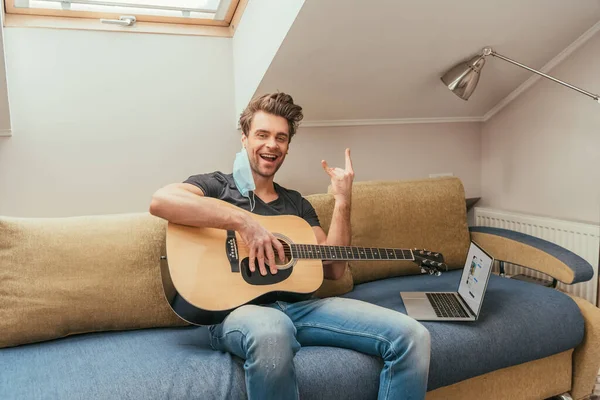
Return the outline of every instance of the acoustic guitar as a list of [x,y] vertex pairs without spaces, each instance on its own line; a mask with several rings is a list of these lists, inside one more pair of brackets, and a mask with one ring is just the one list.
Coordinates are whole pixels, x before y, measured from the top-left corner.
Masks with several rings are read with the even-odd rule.
[[249,249],[237,232],[211,228],[200,228],[168,223],[166,237],[167,256],[162,256],[161,271],[164,292],[169,305],[180,318],[194,325],[210,325],[222,322],[229,313],[244,304],[266,304],[277,300],[292,302],[308,299],[323,283],[323,270],[322,261],[398,260],[413,261],[421,267],[421,272],[439,275],[442,270],[447,270],[442,254],[425,250],[318,245],[312,227],[302,218],[290,215],[274,216],[262,216],[242,210],[255,219],[281,242],[285,251],[285,261],[281,262],[277,256],[277,273],[272,274],[267,266],[267,275],[263,276],[256,265],[255,273],[249,270]]

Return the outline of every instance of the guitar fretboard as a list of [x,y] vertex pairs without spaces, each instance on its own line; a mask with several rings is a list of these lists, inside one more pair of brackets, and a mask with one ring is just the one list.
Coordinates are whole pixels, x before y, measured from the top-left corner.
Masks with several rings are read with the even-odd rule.
[[348,246],[331,246],[317,245],[293,244],[290,246],[293,258],[308,259],[335,260],[345,261],[360,260],[415,260],[412,251],[407,249],[379,248]]

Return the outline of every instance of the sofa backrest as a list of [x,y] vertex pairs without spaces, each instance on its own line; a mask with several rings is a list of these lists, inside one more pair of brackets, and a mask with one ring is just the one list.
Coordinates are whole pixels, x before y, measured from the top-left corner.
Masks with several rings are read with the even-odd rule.
[[160,271],[160,256],[165,254],[166,222],[147,213],[60,218],[18,218],[0,217],[0,348],[47,340],[84,332],[133,329],[152,327],[185,325],[170,308],[163,294]]
[[[170,308],[164,296],[160,271],[160,256],[165,254],[166,221],[146,213],[56,218],[22,218],[0,217],[0,348],[47,340],[86,332],[186,325]],[[413,181],[355,182],[353,188],[352,211],[352,244],[356,246],[396,248],[425,248],[443,253],[450,268],[461,268],[467,255],[469,240],[464,192],[461,182],[456,177]],[[320,298],[349,292],[355,284],[388,277],[420,272],[413,262],[359,261],[350,263],[343,278],[337,281],[325,281],[317,293]],[[324,230],[328,233],[335,201],[330,192],[306,197],[316,209]]]
[[[418,249],[426,249],[442,253],[450,269],[462,268],[468,251],[470,238],[468,229],[464,188],[460,180],[455,177],[444,177],[427,179],[395,181],[372,181],[354,182],[353,187],[351,216],[352,238],[352,246]],[[349,263],[354,284],[395,276],[420,273],[420,269],[415,263],[395,261],[354,261]],[[321,202],[314,203],[318,215],[327,215],[330,221],[334,203]],[[327,195],[306,196],[311,202]]]

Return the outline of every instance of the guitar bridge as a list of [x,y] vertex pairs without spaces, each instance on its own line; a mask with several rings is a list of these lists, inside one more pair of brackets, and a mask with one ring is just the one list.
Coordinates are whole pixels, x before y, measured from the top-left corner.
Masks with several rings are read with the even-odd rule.
[[231,266],[231,272],[240,272],[239,265],[239,258],[238,253],[237,240],[235,235],[235,231],[229,230],[227,231],[226,248],[226,253]]

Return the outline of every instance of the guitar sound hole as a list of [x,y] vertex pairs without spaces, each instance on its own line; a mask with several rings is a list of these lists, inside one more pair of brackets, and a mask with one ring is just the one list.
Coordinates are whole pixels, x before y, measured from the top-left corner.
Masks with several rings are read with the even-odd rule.
[[285,266],[289,264],[290,263],[292,259],[291,254],[291,250],[290,245],[281,239],[278,239],[279,241],[282,245],[284,249],[285,256],[285,260],[283,262],[279,257],[277,252],[274,248],[275,254],[275,259],[277,267],[281,266]]

